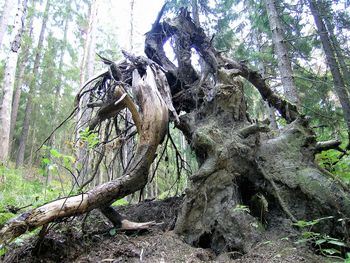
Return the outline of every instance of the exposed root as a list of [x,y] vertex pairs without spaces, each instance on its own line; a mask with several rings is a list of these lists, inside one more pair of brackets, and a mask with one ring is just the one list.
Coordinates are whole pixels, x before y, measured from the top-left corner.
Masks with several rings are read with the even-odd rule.
[[160,225],[164,224],[162,223],[157,223],[154,221],[138,223],[139,222],[133,222],[125,219],[121,222],[122,224],[120,230],[139,230],[148,229],[153,226]]
[[282,198],[280,194],[280,192],[276,184],[268,175],[264,169],[259,163],[260,162],[256,160],[256,164],[258,165],[258,169],[259,169],[261,173],[264,177],[270,183],[274,190],[275,197],[276,197],[283,211],[293,223],[296,223],[298,221],[293,215],[290,211],[288,207]]

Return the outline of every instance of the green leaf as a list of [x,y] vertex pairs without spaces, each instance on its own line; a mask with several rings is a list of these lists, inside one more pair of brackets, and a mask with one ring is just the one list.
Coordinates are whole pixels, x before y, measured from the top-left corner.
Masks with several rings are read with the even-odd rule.
[[337,240],[328,240],[328,243],[331,244],[338,246],[345,247],[346,246],[344,242]]
[[46,165],[50,163],[50,160],[47,158],[43,158],[42,161],[43,164]]
[[311,239],[316,237],[321,235],[318,233],[313,232],[309,231],[306,231],[302,233],[303,238],[307,239]]
[[110,229],[109,233],[111,236],[115,236],[116,234],[116,230],[117,229],[114,228]]
[[5,254],[7,251],[6,247],[0,247],[0,257],[4,255],[5,255]]
[[342,253],[338,250],[331,248],[329,249],[321,249],[321,252],[329,255],[340,254]]
[[325,239],[320,239],[315,242],[316,245],[320,245],[328,241]]
[[51,149],[50,152],[51,155],[56,158],[59,158],[63,155],[61,154],[56,150],[54,149]]

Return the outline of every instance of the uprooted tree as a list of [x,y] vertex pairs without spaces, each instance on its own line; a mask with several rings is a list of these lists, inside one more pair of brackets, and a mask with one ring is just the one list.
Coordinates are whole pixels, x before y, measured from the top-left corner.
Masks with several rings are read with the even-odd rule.
[[[150,167],[157,154],[157,149],[167,135],[169,123],[173,121],[186,137],[196,155],[199,165],[199,170],[190,176],[191,185],[187,191],[174,231],[183,236],[186,241],[196,246],[209,247],[219,252],[235,250],[246,252],[260,237],[260,231],[256,226],[257,219],[253,214],[237,212],[236,205],[249,205],[255,197],[263,198],[269,209],[279,209],[281,216],[293,221],[333,215],[334,219],[325,223],[329,230],[345,236],[346,228],[333,228],[337,218],[350,218],[350,196],[346,187],[332,178],[329,173],[315,165],[314,158],[316,153],[339,146],[340,141],[317,142],[316,137],[308,124],[308,118],[299,114],[295,106],[275,94],[260,75],[246,65],[229,58],[215,49],[203,30],[195,25],[186,9],[182,9],[176,18],[162,20],[163,9],[151,29],[146,35],[145,52],[148,58],[136,56],[124,52],[125,60],[115,63],[104,59],[109,69],[87,82],[77,96],[77,105],[84,96],[89,97],[87,107],[93,108],[95,113],[88,124],[90,132],[102,132],[101,125],[105,123],[106,130],[114,128],[111,124],[122,110],[127,108],[131,114],[135,129],[130,135],[138,134],[135,154],[125,169],[122,176],[80,194],[51,202],[22,214],[6,223],[0,231],[0,243],[6,242],[28,231],[61,219],[99,209],[116,225],[122,228],[148,228],[153,222],[135,223],[122,218],[110,205],[116,200],[138,191],[146,185]],[[263,99],[285,119],[287,124],[284,128],[270,131],[267,122],[252,122],[248,117],[242,78],[250,82],[258,91]],[[170,38],[174,46],[177,66],[168,58],[163,47]],[[191,63],[191,49],[195,49],[201,58],[201,70],[196,69]]]

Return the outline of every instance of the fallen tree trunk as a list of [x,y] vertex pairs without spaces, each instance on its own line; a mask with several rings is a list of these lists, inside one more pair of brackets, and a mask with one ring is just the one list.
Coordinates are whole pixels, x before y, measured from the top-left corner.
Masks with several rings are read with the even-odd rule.
[[141,77],[136,68],[133,74],[133,87],[135,94],[138,98],[140,109],[140,113],[142,121],[140,126],[139,139],[135,157],[125,173],[121,178],[108,182],[82,194],[57,200],[22,214],[6,223],[0,231],[0,243],[4,243],[26,232],[48,223],[62,218],[85,213],[93,209],[103,207],[110,204],[114,201],[137,191],[144,187],[147,182],[149,168],[155,157],[155,153],[158,145],[163,139],[166,134],[168,123],[168,110],[167,106],[159,92],[156,82],[156,77],[150,65],[146,65],[146,72]]

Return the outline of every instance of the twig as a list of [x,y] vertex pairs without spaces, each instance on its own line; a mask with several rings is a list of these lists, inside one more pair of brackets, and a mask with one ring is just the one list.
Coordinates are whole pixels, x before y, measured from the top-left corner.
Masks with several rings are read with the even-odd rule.
[[50,134],[44,141],[36,151],[35,153],[37,153],[47,141],[51,139],[52,135],[62,126],[63,126],[65,122],[66,122],[70,119],[72,118],[76,111],[77,111],[78,107],[76,106],[68,117],[59,124]]

